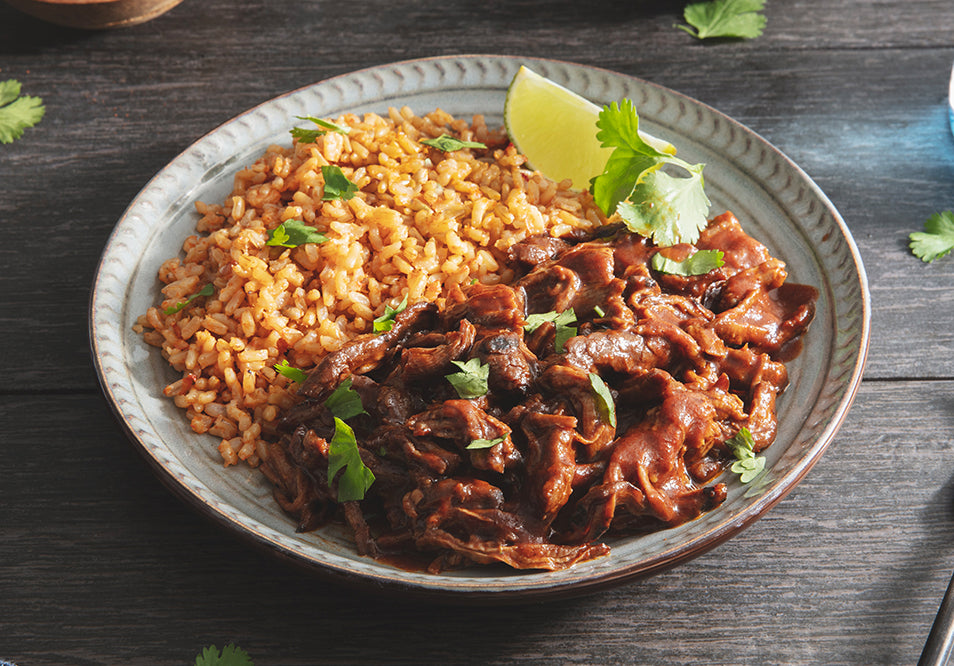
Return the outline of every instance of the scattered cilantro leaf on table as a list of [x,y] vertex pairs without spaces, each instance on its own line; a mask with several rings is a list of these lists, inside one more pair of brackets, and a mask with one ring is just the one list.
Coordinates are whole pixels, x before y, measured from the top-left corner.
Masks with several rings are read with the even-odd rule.
[[651,261],[652,268],[659,272],[674,275],[685,276],[702,275],[724,265],[724,252],[719,250],[699,250],[692,255],[681,261],[674,261],[663,256],[658,252],[653,255]]
[[196,656],[194,666],[254,666],[253,662],[247,653],[239,647],[230,644],[222,648],[221,652],[213,645],[204,648],[200,654]]
[[314,228],[297,219],[291,219],[284,222],[273,230],[269,230],[266,245],[292,248],[311,243],[319,244],[325,242],[329,239]]
[[322,166],[321,170],[324,181],[324,188],[322,199],[326,201],[335,200],[349,200],[354,197],[358,189],[357,185],[346,177],[343,173],[340,167],[333,165],[328,166]]
[[[639,118],[632,100],[625,99],[603,107],[599,115],[597,136],[603,147],[613,148],[603,173],[592,179],[590,189],[596,203],[608,217],[617,211],[629,230],[649,238],[658,246],[695,242],[708,222],[707,216],[710,204],[704,189],[703,164],[692,164],[652,147],[639,136]],[[686,172],[689,177],[675,177],[661,170],[664,165],[671,165]]]
[[329,443],[329,458],[327,479],[329,486],[333,483],[340,470],[344,470],[337,481],[337,501],[342,502],[360,500],[364,499],[366,491],[370,488],[375,479],[373,472],[363,463],[352,428],[341,419],[335,415],[335,430],[332,439]]
[[433,139],[422,139],[420,143],[436,148],[444,152],[450,152],[466,148],[486,149],[488,147],[484,144],[479,142],[464,141],[443,133],[441,136]]
[[290,132],[293,137],[298,139],[299,143],[314,143],[318,137],[323,135],[330,131],[345,135],[350,134],[350,128],[342,126],[326,120],[310,116],[295,116],[301,120],[310,121],[317,125],[319,129],[293,128]]
[[675,26],[699,39],[714,38],[728,38],[749,39],[759,37],[766,24],[766,17],[760,13],[764,8],[765,0],[710,0],[703,2],[698,2],[687,5],[683,15],[689,26],[679,25]]
[[13,78],[5,81],[0,81],[0,143],[11,143],[22,136],[25,129],[35,126],[43,117],[46,111],[41,98],[32,96],[21,96],[21,83]]
[[184,300],[177,303],[169,307],[164,310],[165,314],[169,315],[177,313],[185,308],[189,305],[196,299],[203,296],[211,296],[214,292],[214,285],[210,282],[197,292]]
[[925,230],[921,232],[914,232],[909,235],[909,246],[913,254],[925,262],[929,263],[950,253],[954,246],[954,211],[945,211],[932,215],[925,223]]
[[363,406],[361,399],[357,392],[352,388],[353,378],[349,377],[338,385],[325,401],[325,406],[331,411],[332,415],[341,419],[346,420],[358,415],[367,413]]
[[462,399],[471,399],[480,397],[488,393],[489,365],[481,364],[479,358],[473,358],[465,362],[453,361],[454,365],[460,368],[459,372],[446,375],[446,379],[450,382]]
[[389,305],[385,305],[385,310],[384,314],[374,319],[372,323],[373,332],[379,333],[391,330],[397,315],[406,309],[408,303],[407,294],[401,302],[395,309]]
[[296,367],[291,366],[285,358],[282,362],[273,366],[276,371],[283,376],[297,383],[303,383],[307,377],[307,374],[302,370]]

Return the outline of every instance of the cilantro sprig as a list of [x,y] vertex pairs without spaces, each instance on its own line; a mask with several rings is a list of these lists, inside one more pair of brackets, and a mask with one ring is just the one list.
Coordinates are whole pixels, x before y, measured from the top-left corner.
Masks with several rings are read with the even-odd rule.
[[601,414],[613,427],[616,427],[617,423],[615,402],[609,388],[598,374],[590,372],[588,375],[591,386],[596,397]]
[[931,215],[925,223],[925,230],[921,232],[914,232],[909,235],[909,246],[912,252],[925,263],[929,263],[950,253],[954,246],[954,211],[945,211]]
[[202,289],[186,298],[184,301],[180,301],[164,310],[165,314],[169,315],[174,314],[179,312],[191,304],[196,299],[200,297],[207,297],[213,295],[214,291],[214,285],[211,283],[207,283]]
[[703,275],[724,265],[724,252],[719,250],[700,250],[681,261],[668,259],[658,252],[653,255],[651,261],[652,268],[661,273],[683,276]]
[[385,305],[385,310],[384,314],[374,319],[372,323],[372,328],[375,333],[379,333],[391,330],[397,315],[405,310],[408,304],[408,298],[406,294],[401,303],[395,309],[389,305]]
[[353,377],[349,377],[338,385],[325,401],[325,405],[335,417],[346,420],[358,415],[367,413],[363,406],[362,400],[359,395],[352,387],[353,381]]
[[527,333],[531,333],[545,323],[552,322],[555,326],[555,348],[558,353],[563,353],[565,349],[565,343],[571,338],[577,336],[578,328],[571,325],[578,322],[573,307],[561,312],[551,311],[543,313],[536,313],[528,315],[525,320],[524,329]]
[[307,378],[307,374],[302,370],[289,364],[287,359],[283,359],[280,363],[273,366],[276,371],[281,375],[297,383],[303,383]]
[[316,139],[330,131],[345,135],[350,134],[351,128],[343,126],[337,124],[320,118],[309,116],[295,116],[301,120],[310,121],[317,125],[318,129],[293,128],[290,133],[294,138],[298,139],[299,143],[315,143]]
[[194,662],[194,666],[254,666],[253,662],[247,653],[240,648],[232,644],[228,644],[219,651],[214,644],[204,648],[196,657]]
[[765,0],[712,0],[693,3],[686,6],[683,15],[689,26],[681,25],[675,26],[700,40],[710,38],[726,38],[749,39],[760,36],[766,24],[766,17],[760,13],[764,8]]
[[443,134],[436,138],[421,139],[420,143],[436,148],[444,152],[450,152],[460,150],[465,148],[486,149],[487,147],[485,144],[478,142],[465,141],[451,136],[447,134]]
[[34,126],[42,119],[45,113],[45,107],[41,98],[33,96],[21,96],[21,83],[13,78],[5,81],[0,81],[0,143],[7,144],[19,139],[25,130]]
[[[602,174],[592,179],[590,190],[596,203],[608,217],[617,211],[629,230],[649,238],[658,246],[695,242],[706,225],[710,202],[704,191],[703,164],[691,164],[668,153],[656,149],[639,136],[639,118],[632,100],[625,99],[603,107],[599,115],[597,136],[602,146],[613,149]],[[668,165],[682,171],[688,176],[673,176],[662,169]]]
[[337,480],[337,498],[338,502],[362,500],[375,479],[374,474],[362,461],[353,429],[340,418],[334,416],[335,430],[332,439],[329,443],[329,460],[327,478],[329,486],[333,483],[339,472],[343,472]]
[[466,449],[471,450],[477,450],[490,448],[505,441],[506,437],[499,437],[494,439],[478,439],[472,440]]
[[727,445],[737,459],[730,467],[731,471],[740,475],[740,480],[743,484],[751,482],[765,469],[766,460],[764,456],[757,456],[754,450],[754,441],[750,431],[747,427],[743,427],[738,433],[726,442]]
[[268,231],[268,238],[266,245],[292,248],[311,243],[319,244],[325,242],[329,239],[314,228],[297,219],[291,219],[284,222],[274,229]]
[[324,188],[322,198],[323,201],[340,200],[349,200],[354,197],[358,190],[358,186],[347,178],[339,167],[335,165],[321,166],[321,170],[324,181]]
[[454,387],[460,398],[465,399],[473,399],[485,395],[488,391],[489,365],[480,363],[479,358],[473,358],[465,362],[452,361],[461,371],[446,375],[447,380]]

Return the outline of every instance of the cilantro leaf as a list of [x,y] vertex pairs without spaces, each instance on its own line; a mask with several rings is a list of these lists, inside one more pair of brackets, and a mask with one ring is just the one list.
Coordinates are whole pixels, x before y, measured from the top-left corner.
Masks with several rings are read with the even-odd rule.
[[396,315],[405,310],[408,303],[407,294],[401,302],[395,309],[389,305],[385,305],[385,310],[384,314],[374,319],[372,323],[373,332],[379,333],[392,330]]
[[490,448],[505,441],[506,437],[501,437],[490,440],[486,439],[480,439],[472,440],[466,448],[470,450],[476,450]]
[[699,250],[692,255],[681,261],[674,261],[663,256],[658,252],[653,255],[651,262],[652,268],[659,272],[664,273],[683,276],[702,275],[724,265],[724,253],[719,250]]
[[558,353],[562,353],[566,341],[577,335],[577,327],[570,326],[577,321],[574,309],[570,308],[560,313],[553,311],[528,315],[525,320],[524,329],[527,333],[532,333],[542,325],[549,322],[554,323],[556,329],[555,336],[555,348]]
[[224,647],[221,652],[213,645],[204,648],[200,654],[196,656],[194,666],[254,666],[252,661],[248,654],[239,647],[229,644]]
[[730,468],[734,473],[739,474],[741,483],[748,483],[757,477],[765,468],[766,460],[763,456],[756,456],[754,449],[754,441],[748,427],[742,427],[738,433],[726,442],[727,445],[737,459]]
[[164,310],[165,314],[169,315],[177,313],[189,305],[197,298],[204,296],[211,296],[214,292],[214,285],[209,283],[196,293],[190,296],[186,300],[178,302],[174,305],[169,307]]
[[576,336],[578,331],[577,327],[570,325],[577,322],[574,308],[569,308],[558,315],[554,321],[556,327],[555,340],[555,348],[558,353],[563,353],[565,344],[569,339]]
[[764,15],[757,13],[764,9],[765,0],[712,0],[705,2],[690,3],[684,10],[684,18],[690,26],[676,26],[699,39],[718,37],[727,38],[755,38],[761,35],[766,23]]
[[488,391],[489,365],[481,364],[479,358],[474,358],[465,362],[453,361],[456,366],[460,368],[460,372],[450,374],[445,377],[456,390],[460,398],[467,399],[477,398],[485,395]]
[[327,237],[302,221],[291,219],[284,222],[273,230],[269,230],[266,245],[292,248],[311,243],[319,244],[328,241]]
[[702,176],[703,164],[689,165],[684,163],[682,167],[691,173],[689,178],[674,177],[662,171],[652,171],[636,186],[630,198],[641,203],[622,202],[618,209],[620,216],[631,231],[650,238],[658,246],[667,246],[679,243],[692,243],[698,240],[700,232],[708,223],[707,215],[711,203],[704,191],[704,182]]
[[21,88],[20,82],[14,79],[0,81],[0,143],[7,144],[21,137],[25,129],[35,126],[43,117],[46,111],[41,98],[32,96],[20,96]]
[[925,223],[925,232],[912,232],[909,236],[911,251],[924,262],[929,263],[948,254],[954,247],[954,211],[945,211],[932,215]]
[[273,366],[276,371],[283,376],[297,383],[302,383],[307,379],[307,375],[303,370],[289,365],[287,360],[283,358],[282,362]]
[[[651,238],[658,246],[697,241],[700,229],[705,227],[710,203],[704,191],[703,164],[690,164],[679,158],[654,148],[639,136],[639,119],[632,101],[625,99],[603,107],[599,115],[597,136],[603,147],[614,148],[602,173],[591,180],[591,192],[595,202],[608,217],[617,211],[631,231]],[[660,169],[667,163],[687,172],[689,177],[675,177]]]
[[609,388],[598,374],[592,372],[588,374],[591,386],[597,398],[597,402],[602,416],[615,428],[617,424],[615,403]]
[[615,212],[617,204],[629,197],[639,180],[649,171],[658,168],[668,155],[654,148],[643,140],[639,134],[639,118],[632,100],[624,99],[620,102],[614,102],[602,108],[597,123],[597,137],[603,148],[614,148],[603,172],[591,180],[591,191],[597,204],[607,216]]
[[338,502],[354,501],[364,499],[366,493],[373,483],[375,478],[371,470],[363,463],[352,428],[335,415],[335,432],[329,444],[329,459],[327,480],[329,485],[333,483],[339,471],[344,470],[337,482],[338,486],[337,497]]
[[353,377],[348,377],[333,391],[325,401],[325,405],[335,417],[345,420],[361,414],[366,414],[363,404],[359,395],[352,387]]
[[321,129],[294,128],[289,132],[294,138],[298,139],[300,143],[314,143],[318,137],[332,131],[345,135],[349,134],[352,129],[323,119],[310,116],[295,116],[301,120],[311,121]]
[[444,152],[450,152],[466,148],[486,149],[488,147],[484,144],[479,142],[464,141],[443,133],[442,135],[434,139],[421,139],[420,143],[436,148]]
[[333,200],[348,200],[354,197],[358,189],[357,185],[348,179],[343,173],[340,167],[331,164],[331,166],[321,166],[322,175],[324,179],[324,188],[322,199],[326,201]]

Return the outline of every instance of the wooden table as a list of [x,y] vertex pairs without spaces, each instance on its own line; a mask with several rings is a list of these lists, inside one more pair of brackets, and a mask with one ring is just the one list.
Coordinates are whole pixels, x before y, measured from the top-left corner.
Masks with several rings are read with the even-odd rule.
[[[47,25],[0,4],[0,79],[15,78],[47,104],[47,117],[15,144],[0,146],[0,320],[8,340],[2,355],[0,526],[0,657],[24,666],[55,664],[187,664],[205,645],[236,642],[259,664],[386,663],[904,664],[916,662],[954,565],[954,257],[927,266],[909,253],[906,237],[934,212],[954,208],[954,147],[945,99],[954,55],[954,11],[949,0],[770,0],[766,33],[756,40],[700,43],[675,28],[684,3],[663,0],[379,2],[188,0],[154,21],[117,31],[83,32]],[[659,575],[573,600],[497,607],[446,605],[358,594],[292,568],[209,523],[161,485],[115,421],[98,385],[88,349],[87,306],[93,274],[106,239],[123,210],[154,173],[201,135],[259,102],[326,77],[396,60],[461,53],[494,53],[547,57],[590,64],[645,78],[705,102],[761,133],[806,170],[839,208],[859,245],[872,287],[873,335],[865,379],[847,420],[818,467],[766,517],[714,551]]]

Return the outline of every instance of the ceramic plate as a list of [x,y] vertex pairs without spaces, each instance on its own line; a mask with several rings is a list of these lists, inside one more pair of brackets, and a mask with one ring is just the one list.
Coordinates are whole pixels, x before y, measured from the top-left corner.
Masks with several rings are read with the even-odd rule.
[[[707,106],[662,87],[608,71],[558,61],[494,56],[456,56],[412,61],[371,68],[310,85],[267,102],[227,122],[186,149],[148,183],[119,220],[107,244],[93,286],[90,313],[91,340],[98,373],[107,398],[130,435],[163,480],[186,499],[234,531],[291,560],[343,580],[415,594],[459,595],[474,599],[554,596],[580,592],[664,569],[715,546],[754,521],[792,489],[822,455],[845,416],[860,381],[869,339],[869,294],[860,258],[846,225],[827,198],[799,167],[752,131]],[[521,63],[600,104],[625,98],[635,100],[643,128],[676,144],[686,161],[704,162],[713,215],[731,209],[749,232],[787,263],[791,281],[812,284],[820,291],[816,318],[805,340],[804,351],[790,366],[791,385],[779,402],[779,434],[767,455],[772,480],[755,493],[730,478],[728,499],[720,508],[682,526],[646,536],[610,541],[611,555],[558,572],[513,572],[499,568],[474,568],[438,575],[403,570],[356,555],[345,531],[334,527],[300,535],[272,499],[270,488],[257,470],[222,466],[214,438],[193,433],[185,417],[160,390],[177,377],[160,356],[131,329],[137,317],[158,301],[157,269],[164,260],[179,253],[184,238],[195,230],[194,201],[220,202],[230,193],[234,172],[255,160],[270,143],[291,143],[288,131],[297,116],[333,117],[345,112],[385,112],[389,106],[407,105],[420,115],[439,107],[461,118],[483,113],[491,124],[501,124],[506,87]]]

